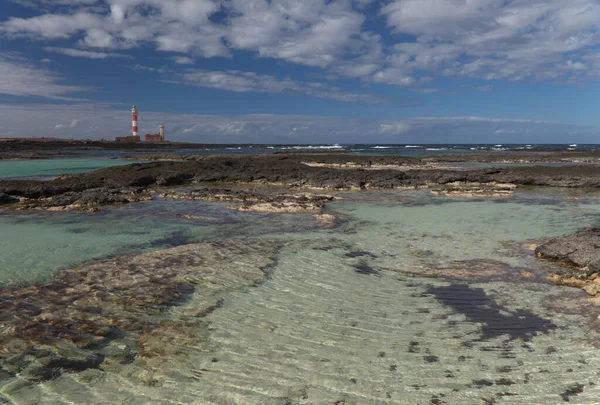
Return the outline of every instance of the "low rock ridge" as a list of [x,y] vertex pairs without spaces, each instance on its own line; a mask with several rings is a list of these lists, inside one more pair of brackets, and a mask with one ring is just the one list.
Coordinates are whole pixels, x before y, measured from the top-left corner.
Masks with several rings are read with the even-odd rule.
[[505,183],[501,183],[457,182],[453,182],[440,187],[434,187],[431,191],[432,194],[438,195],[442,195],[450,197],[465,198],[484,198],[505,197],[509,197],[513,195],[514,190],[517,186],[515,184]]
[[[48,181],[26,180],[0,180],[0,193],[19,199],[27,204],[32,204],[34,199],[43,201],[32,206],[47,206],[43,199],[51,198],[58,205],[60,199],[64,199],[67,205],[78,205],[78,200],[86,201],[95,200],[97,205],[136,201],[138,190],[155,190],[160,187],[202,183],[213,183],[265,185],[275,185],[293,189],[357,190],[374,189],[399,189],[429,187],[456,183],[503,184],[513,184],[517,186],[537,186],[591,188],[600,188],[600,165],[548,167],[544,166],[522,167],[510,167],[474,170],[424,169],[406,171],[393,169],[371,170],[359,167],[339,169],[330,166],[350,161],[356,164],[402,165],[416,160],[404,157],[377,157],[337,155],[274,154],[270,155],[219,155],[201,156],[189,161],[160,161],[107,168],[84,174],[65,176]],[[309,166],[304,163],[309,161],[327,164],[327,166]],[[127,197],[133,189],[136,198]],[[87,192],[97,196],[73,194]],[[100,192],[105,193],[108,197],[99,196]],[[124,194],[118,190],[128,190]]]
[[[148,201],[152,199],[151,194],[142,188],[138,187],[125,187],[121,188],[111,187],[100,187],[77,191],[70,191],[50,197],[35,199],[30,199],[24,198],[16,201],[21,202],[18,210],[33,210],[66,211],[73,210],[95,212],[101,206]],[[0,204],[2,198],[0,195]]]
[[159,197],[168,198],[220,202],[227,202],[240,203],[242,204],[230,205],[228,209],[240,211],[273,212],[320,212],[324,208],[326,203],[334,200],[335,196],[307,193],[298,193],[294,194],[286,193],[275,193],[267,194],[246,190],[242,190],[202,188],[200,189],[185,191],[172,191],[161,193]]
[[553,282],[559,285],[571,286],[580,288],[588,293],[592,302],[600,305],[600,279],[597,275],[600,271],[600,227],[589,227],[574,233],[553,238],[536,248],[535,253],[538,258],[551,261],[565,268],[555,272],[548,278]]

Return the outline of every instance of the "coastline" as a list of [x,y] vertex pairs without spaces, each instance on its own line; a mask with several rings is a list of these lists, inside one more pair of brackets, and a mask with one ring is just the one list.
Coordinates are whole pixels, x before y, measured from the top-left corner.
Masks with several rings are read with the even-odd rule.
[[[87,173],[62,176],[47,181],[25,180],[0,180],[0,195],[3,201],[19,202],[19,208],[66,207],[72,205],[98,208],[104,205],[143,201],[151,198],[150,194],[162,187],[218,183],[222,184],[273,185],[294,190],[310,189],[327,190],[408,189],[420,188],[449,187],[459,192],[461,187],[468,193],[474,186],[495,189],[499,183],[508,187],[535,186],[600,189],[600,165],[588,164],[582,165],[546,166],[542,165],[493,167],[482,169],[431,167],[430,158],[421,158],[394,156],[361,156],[341,154],[278,153],[263,155],[215,155],[187,157],[182,161],[158,161],[106,168]],[[563,161],[563,153],[543,155],[544,162]]]
[[[257,342],[273,340],[273,352],[307,351],[295,334],[310,315],[317,321],[303,332],[309,346],[325,347],[315,365],[344,367],[348,353],[329,359],[337,338],[352,347],[353,338],[374,339],[385,331],[385,340],[371,357],[385,363],[385,373],[396,373],[398,330],[378,311],[393,312],[392,300],[399,299],[389,284],[408,294],[394,323],[413,316],[402,328],[415,327],[415,335],[400,343],[429,368],[457,360],[439,347],[428,333],[449,316],[447,340],[459,334],[452,329],[465,319],[434,311],[436,301],[481,327],[463,336],[461,352],[493,340],[501,353],[525,359],[537,339],[549,346],[564,323],[537,313],[552,308],[558,313],[587,318],[591,344],[597,344],[597,308],[568,289],[558,301],[545,297],[542,306],[530,301],[524,309],[505,298],[542,290],[560,294],[560,287],[550,287],[553,275],[561,272],[559,264],[535,259],[533,249],[546,242],[545,238],[518,240],[487,258],[470,257],[453,233],[469,235],[470,229],[432,229],[437,219],[424,216],[414,220],[410,240],[405,240],[408,227],[394,224],[404,206],[409,217],[426,206],[438,207],[438,216],[455,203],[469,216],[473,209],[521,198],[520,192],[534,186],[574,191],[600,190],[600,167],[595,165],[545,166],[514,166],[470,170],[434,165],[428,158],[355,156],[338,153],[293,153],[261,155],[223,155],[186,157],[182,160],[158,160],[60,177],[50,181],[0,180],[0,199],[5,215],[17,209],[24,219],[33,211],[73,211],[103,221],[98,211],[137,202],[189,203],[177,218],[197,227],[220,219],[190,210],[194,202],[220,204],[236,215],[304,215],[302,222],[312,217],[320,231],[283,244],[260,236],[235,240],[228,237],[203,244],[185,244],[175,248],[112,258],[58,271],[51,281],[27,286],[16,285],[3,289],[4,316],[14,324],[16,334],[3,334],[9,356],[0,356],[4,370],[21,377],[3,386],[2,393],[21,399],[40,382],[52,388],[77,375],[101,386],[104,378],[125,378],[161,396],[172,381],[172,364],[186,364],[188,355],[202,365],[183,372],[191,385],[211,380],[219,387],[218,370],[231,370],[232,384],[237,384],[233,353],[242,345],[228,336],[244,326],[237,338],[260,354],[261,346],[244,341],[258,335]],[[494,389],[516,388],[529,378],[519,374],[519,365],[512,361],[510,370],[485,379],[464,375],[460,389],[467,398],[470,392],[484,392],[492,399]],[[347,397],[369,376],[356,372],[340,372],[340,379],[326,380],[335,385],[332,403]],[[363,193],[391,214],[382,213],[380,218],[393,218],[391,223],[371,224],[373,211],[355,212],[352,203],[360,201]],[[321,385],[303,382],[293,389],[275,387],[273,393],[299,403]],[[355,298],[367,301],[365,318],[335,318]],[[318,306],[312,307],[305,301],[318,301],[321,306],[330,299],[333,304],[332,325],[321,326]],[[409,254],[414,262],[399,259],[393,249],[404,242],[415,245]],[[309,313],[287,325],[279,317],[305,306]],[[435,246],[446,243],[457,245],[456,257],[438,256]],[[553,349],[576,365],[578,354],[563,346]],[[261,294],[286,293],[275,303],[258,300]],[[279,275],[274,282],[284,290],[260,287],[270,281],[272,268]],[[541,163],[561,161],[563,154],[545,154]],[[324,292],[318,297],[309,294],[312,278]],[[474,308],[453,307],[455,300],[468,298]],[[294,344],[276,340],[289,327]],[[369,358],[353,362],[376,374]],[[298,255],[291,263],[277,253],[283,245],[287,255]],[[351,205],[341,214],[329,208],[340,203]],[[239,274],[240,262],[250,263],[249,275]],[[298,266],[308,260],[300,272],[308,278],[293,279]],[[349,279],[357,283],[349,296],[344,283]],[[429,327],[418,325],[432,311]],[[265,307],[273,318],[252,311]],[[449,396],[462,395],[450,388],[441,390]],[[499,286],[508,289],[497,295],[492,292]],[[323,332],[315,342],[314,330]],[[460,201],[475,201],[473,208]],[[536,209],[529,207],[530,222]],[[375,315],[369,305],[379,305]],[[376,238],[389,233],[380,244]],[[319,267],[334,258],[329,267]],[[65,341],[74,349],[65,351]],[[447,373],[460,376],[459,369]],[[416,312],[407,314],[412,304]],[[436,384],[433,377],[425,384]]]

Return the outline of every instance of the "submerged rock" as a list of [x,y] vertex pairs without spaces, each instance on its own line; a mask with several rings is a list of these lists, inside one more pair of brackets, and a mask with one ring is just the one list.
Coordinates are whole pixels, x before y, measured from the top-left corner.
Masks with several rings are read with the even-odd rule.
[[457,260],[446,266],[439,266],[425,265],[417,271],[401,271],[415,276],[439,278],[451,280],[470,281],[476,281],[480,282],[485,281],[521,281],[526,280],[535,281],[535,274],[525,268],[511,266],[510,264],[498,260],[482,259],[471,259],[469,260]]
[[[140,365],[147,367],[159,367],[161,355],[173,355],[183,352],[186,344],[198,339],[197,329],[202,317],[219,306],[218,295],[228,290],[255,285],[265,279],[278,245],[274,242],[253,240],[230,240],[220,242],[195,244],[92,264],[58,272],[53,280],[39,285],[19,286],[0,289],[0,321],[3,325],[0,335],[0,367],[12,374],[27,372],[33,382],[56,377],[66,371],[81,371],[91,367],[100,369],[130,362],[137,357]],[[174,313],[168,309],[186,303],[185,311]],[[119,350],[114,341],[123,342]]]

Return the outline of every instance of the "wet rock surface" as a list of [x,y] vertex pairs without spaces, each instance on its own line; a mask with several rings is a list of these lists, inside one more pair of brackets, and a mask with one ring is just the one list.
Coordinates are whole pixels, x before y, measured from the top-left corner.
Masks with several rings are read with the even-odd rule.
[[560,187],[600,187],[600,165],[549,167],[540,166],[526,167],[510,167],[481,170],[426,169],[405,171],[392,169],[370,170],[358,167],[344,169],[307,165],[306,162],[321,163],[329,165],[342,164],[349,161],[358,166],[371,164],[388,165],[419,164],[418,159],[398,156],[357,156],[338,154],[274,154],[270,155],[222,155],[196,156],[194,160],[184,161],[162,161],[107,168],[84,174],[58,178],[50,181],[22,180],[0,180],[0,192],[18,198],[36,199],[53,197],[70,192],[81,192],[91,189],[111,190],[132,187],[151,188],[198,183],[215,183],[277,185],[292,188],[343,189],[394,189],[428,187],[459,182],[464,183],[529,185]]
[[536,248],[535,252],[537,257],[574,267],[580,269],[586,268],[594,272],[600,271],[600,227],[593,227],[584,229],[572,234],[560,236],[549,240],[540,246]]
[[436,187],[431,190],[432,194],[461,198],[486,198],[511,197],[516,186],[513,184],[491,183],[467,183],[456,182],[447,184],[442,187]]
[[45,198],[25,200],[20,208],[26,210],[30,209],[55,210],[94,210],[99,207],[107,205],[124,204],[151,200],[151,195],[142,188],[130,187],[119,188],[107,187],[101,187],[78,191],[71,191]]
[[237,205],[230,205],[228,209],[239,211],[272,212],[306,212],[321,211],[324,207],[326,203],[335,199],[335,197],[327,195],[319,195],[308,193],[299,193],[295,194],[283,193],[261,193],[254,191],[244,190],[218,189],[205,188],[187,191],[177,191],[161,193],[159,197],[189,200],[195,200],[217,202],[227,202],[242,203]]
[[600,227],[590,227],[572,234],[560,236],[549,240],[536,248],[535,253],[538,258],[553,262],[566,268],[554,272],[549,278],[555,284],[581,288],[591,296],[590,301],[600,305],[600,280],[597,275],[600,270]]
[[[51,281],[38,285],[8,287],[0,290],[0,317],[3,327],[0,333],[0,365],[5,372],[20,375],[26,382],[35,383],[55,378],[66,372],[79,372],[90,369],[110,370],[134,363],[136,367],[148,369],[159,367],[165,356],[174,356],[184,353],[185,342],[203,339],[197,330],[202,324],[202,318],[220,305],[220,294],[230,290],[259,284],[267,278],[278,244],[267,241],[229,240],[227,241],[189,245],[102,262],[58,272]],[[178,306],[182,310],[172,312]]]

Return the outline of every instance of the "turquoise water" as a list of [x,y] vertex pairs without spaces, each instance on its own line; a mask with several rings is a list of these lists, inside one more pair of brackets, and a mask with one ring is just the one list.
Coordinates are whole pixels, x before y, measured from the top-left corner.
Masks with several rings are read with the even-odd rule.
[[[317,226],[309,215],[308,222],[296,223],[299,217],[291,215],[276,216],[268,214],[241,213],[229,210],[226,204],[192,202],[157,198],[151,202],[104,209],[98,213],[51,212],[47,213],[0,213],[0,285],[28,281],[38,282],[48,280],[58,270],[101,259],[217,239],[246,235],[257,235],[270,232],[274,226],[283,231]],[[187,219],[177,215],[193,215],[201,218]]]
[[[588,318],[571,311],[556,311],[557,298],[582,306],[584,295],[579,290],[557,287],[542,281],[549,269],[519,247],[520,243],[565,233],[600,222],[600,199],[589,196],[570,201],[564,193],[541,189],[516,193],[512,199],[456,200],[430,195],[427,191],[339,193],[344,199],[329,205],[329,211],[345,215],[347,220],[335,229],[319,228],[312,215],[269,215],[229,211],[226,204],[165,200],[108,209],[98,214],[49,213],[0,215],[0,283],[48,279],[57,270],[104,257],[161,249],[168,246],[235,237],[275,239],[285,242],[265,284],[225,293],[220,307],[205,318],[206,324],[197,327],[198,342],[183,344],[179,354],[165,354],[158,369],[147,369],[135,359],[131,364],[65,374],[41,383],[18,385],[19,377],[5,376],[0,392],[7,403],[26,404],[416,404],[550,404],[558,403],[597,404],[599,396],[600,356],[594,346]],[[518,274],[488,280],[477,273],[485,262],[501,263]],[[470,278],[457,280],[426,277],[431,269],[454,266],[467,272]],[[176,318],[194,309],[195,298],[165,314]],[[528,269],[536,275],[531,279],[519,278],[519,270]],[[193,221],[176,214],[196,215]]]
[[108,159],[72,158],[58,158],[56,159],[22,160],[10,160],[0,161],[0,179],[5,178],[24,178],[22,177],[48,178],[63,174],[83,173],[107,167],[131,164],[132,162],[128,161]]

